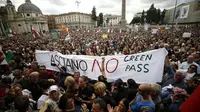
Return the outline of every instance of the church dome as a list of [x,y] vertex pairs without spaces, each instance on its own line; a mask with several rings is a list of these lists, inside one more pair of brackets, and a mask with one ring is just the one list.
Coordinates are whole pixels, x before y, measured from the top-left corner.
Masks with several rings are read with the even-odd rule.
[[18,7],[18,12],[21,13],[33,13],[42,14],[41,10],[36,6],[37,5],[32,4],[30,0],[26,0],[25,3],[24,3]]

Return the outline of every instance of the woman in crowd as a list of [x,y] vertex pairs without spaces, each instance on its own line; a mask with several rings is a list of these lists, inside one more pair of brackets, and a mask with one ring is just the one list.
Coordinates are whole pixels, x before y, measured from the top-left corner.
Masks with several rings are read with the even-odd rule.
[[66,76],[65,83],[64,81],[66,88],[66,93],[76,94],[76,90],[75,86],[76,88],[75,84],[76,84],[75,80],[72,76],[68,76],[67,78]]
[[124,100],[123,98],[115,108],[114,106],[114,110],[109,104],[107,106],[108,112],[127,112],[129,108],[129,102],[125,97]]
[[87,104],[89,109],[91,109],[93,98],[92,99],[93,93],[93,89],[92,88],[88,86],[88,78],[85,76],[81,76],[79,79],[79,88],[78,95],[77,93],[75,97],[79,106],[80,105],[83,103],[86,103]]
[[63,94],[59,101],[58,107],[63,111],[61,112],[74,112],[75,110],[74,96],[75,95],[70,93],[66,93],[64,94]]

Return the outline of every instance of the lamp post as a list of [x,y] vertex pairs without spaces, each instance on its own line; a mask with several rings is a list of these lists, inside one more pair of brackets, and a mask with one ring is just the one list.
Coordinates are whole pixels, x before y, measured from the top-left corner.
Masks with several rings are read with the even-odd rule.
[[81,2],[82,1],[76,0],[76,2],[75,2],[77,5],[78,10],[79,14],[79,30],[80,28],[80,15],[79,6]]
[[175,18],[176,13],[177,3],[178,0],[176,0],[175,5],[174,11],[172,24],[172,29],[173,27],[173,26]]

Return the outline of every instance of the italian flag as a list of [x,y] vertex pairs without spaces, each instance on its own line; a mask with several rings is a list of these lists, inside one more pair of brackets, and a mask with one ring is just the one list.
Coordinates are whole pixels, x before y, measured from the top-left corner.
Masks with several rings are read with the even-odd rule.
[[95,29],[92,31],[96,33],[96,30]]
[[32,26],[31,30],[32,29],[33,36],[35,39],[36,36],[40,36],[40,35]]
[[69,34],[70,30],[69,28],[68,28],[66,28],[66,32],[68,32]]
[[122,29],[120,29],[120,34],[122,34]]
[[16,36],[16,32],[10,28],[8,28],[8,32],[9,36],[12,36],[10,37],[15,36]]
[[106,33],[113,33],[113,30],[111,29],[106,29]]
[[32,27],[32,31],[35,36],[38,34],[36,30]]

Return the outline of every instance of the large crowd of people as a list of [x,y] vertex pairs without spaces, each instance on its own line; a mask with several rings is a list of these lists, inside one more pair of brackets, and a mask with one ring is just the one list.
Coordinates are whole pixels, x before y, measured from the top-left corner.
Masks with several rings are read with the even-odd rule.
[[[92,31],[84,31],[80,30],[70,32],[66,39],[64,38],[52,39],[49,33],[40,37],[34,38],[30,35],[18,35],[14,37],[9,37],[1,38],[0,45],[0,111],[13,112],[30,112],[34,111],[43,112],[121,112],[181,112],[180,108],[200,84],[200,45],[199,41],[200,35],[200,25],[197,24],[193,25],[186,25],[173,28],[160,28],[156,34],[152,34],[151,29],[148,31],[133,31],[121,30],[116,28],[112,33],[108,33],[106,38],[101,37],[105,33],[103,29]],[[138,84],[135,80],[130,78],[124,83],[121,79],[117,79],[112,83],[108,82],[103,65],[101,69],[102,75],[98,76],[98,80],[91,79],[77,72],[70,74],[67,72],[66,68],[59,65],[54,65],[61,71],[59,72],[47,70],[45,65],[39,65],[35,57],[35,50],[57,51],[65,55],[84,55],[97,56],[120,55],[126,55],[138,53],[161,48],[166,48],[168,55],[166,58],[164,68],[162,81],[155,84]],[[182,36],[184,32],[190,32],[192,36],[185,38]]]

